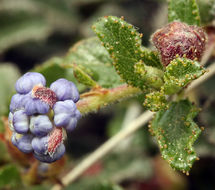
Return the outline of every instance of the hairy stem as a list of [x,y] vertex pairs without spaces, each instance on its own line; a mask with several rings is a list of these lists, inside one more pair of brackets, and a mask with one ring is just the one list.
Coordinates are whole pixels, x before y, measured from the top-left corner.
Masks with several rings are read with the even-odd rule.
[[85,93],[81,95],[81,99],[78,101],[77,106],[78,110],[83,114],[85,114],[94,111],[98,111],[99,109],[108,105],[115,102],[120,101],[123,99],[130,97],[135,96],[141,93],[141,90],[137,88],[132,87],[127,85],[123,85],[118,87],[110,89],[98,88],[96,88],[89,92]]

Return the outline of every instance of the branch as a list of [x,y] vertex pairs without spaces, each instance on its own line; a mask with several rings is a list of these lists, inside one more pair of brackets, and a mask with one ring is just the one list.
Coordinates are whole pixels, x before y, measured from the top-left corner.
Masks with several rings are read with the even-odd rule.
[[81,95],[81,100],[79,100],[77,104],[76,104],[79,111],[83,114],[94,111],[98,111],[99,109],[117,101],[121,101],[123,99],[130,97],[135,96],[141,93],[142,92],[140,89],[136,88],[126,85],[123,85],[118,87],[110,89],[98,88],[96,88],[89,92],[85,93]]
[[[115,147],[123,140],[127,137],[131,135],[144,125],[151,119],[154,114],[155,113],[153,113],[149,111],[145,111],[144,113],[132,122],[125,128],[123,129],[118,133],[107,141],[97,149],[91,154],[88,156],[79,164],[71,171],[66,175],[63,177],[62,182],[63,186],[67,186],[81,176],[81,174],[96,162],[103,157],[113,150],[114,146]],[[215,74],[215,63],[208,67],[209,72],[204,75],[190,84],[190,85],[185,91],[186,95],[187,94],[195,88],[211,77]],[[54,185],[52,189],[50,190],[61,190],[62,186],[58,185]]]

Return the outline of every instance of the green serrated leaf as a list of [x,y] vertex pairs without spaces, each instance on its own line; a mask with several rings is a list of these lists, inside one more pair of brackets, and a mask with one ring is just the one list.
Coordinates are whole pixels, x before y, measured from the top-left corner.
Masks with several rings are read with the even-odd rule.
[[178,102],[173,102],[170,106],[168,110],[164,111],[159,111],[156,115],[151,124],[150,130],[157,140],[161,151],[162,157],[174,168],[180,170],[184,172],[188,172],[192,166],[192,165],[197,158],[196,154],[193,148],[193,144],[200,134],[202,132],[193,120],[193,118],[197,115],[198,111],[196,107],[192,103],[187,100],[182,100]]
[[17,169],[14,165],[7,165],[3,167],[0,170],[0,188],[7,188],[5,187],[11,188],[15,188],[16,186],[16,188],[21,185],[21,180],[20,175]]
[[3,63],[5,64],[0,64],[0,98],[1,102],[0,107],[0,116],[4,114],[4,115],[8,113],[9,107],[9,105],[10,99],[14,91],[15,91],[14,86],[17,79],[19,78],[20,74],[16,66],[8,63]]
[[81,83],[85,85],[93,88],[98,87],[98,84],[91,78],[89,74],[84,71],[81,67],[74,64],[73,66],[73,70],[75,78],[77,79],[79,83]]
[[157,53],[141,47],[141,34],[139,34],[131,24],[129,24],[122,19],[112,16],[103,17],[98,20],[92,27],[95,32],[98,36],[113,59],[114,61],[114,65],[117,71],[124,80],[129,84],[139,88],[144,89],[144,81],[140,80],[140,78],[135,72],[134,65],[142,60],[146,65],[155,67],[162,68],[162,66],[157,55]]
[[120,78],[117,74],[112,64],[112,60],[109,55],[108,53],[97,38],[93,37],[79,42],[72,47],[65,58],[63,62],[64,65],[71,65],[75,64],[84,68],[89,72],[91,73],[90,75],[92,78],[94,80],[101,86],[105,88],[110,88],[115,87],[121,84],[122,84],[122,82]]
[[165,82],[163,87],[165,94],[169,94],[167,95],[173,94],[178,92],[190,82],[193,80],[198,78],[205,73],[205,69],[199,64],[199,62],[184,58],[177,58],[173,60],[172,60],[168,66],[167,65],[166,70],[164,74],[164,82]]
[[165,96],[163,92],[161,91],[155,91],[150,93],[145,96],[144,106],[148,108],[151,111],[155,112],[161,110],[166,109],[168,108],[168,104]]
[[191,25],[195,25],[199,26],[200,24],[200,18],[199,9],[197,5],[196,0],[169,0],[168,3],[168,18],[169,22],[175,21],[176,20],[187,23],[187,24]]

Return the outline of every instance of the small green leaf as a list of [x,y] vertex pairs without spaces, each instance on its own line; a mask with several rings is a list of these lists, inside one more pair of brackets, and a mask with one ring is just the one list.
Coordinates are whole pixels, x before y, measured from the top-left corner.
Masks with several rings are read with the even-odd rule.
[[161,152],[163,158],[168,161],[169,164],[174,168],[180,170],[184,172],[188,172],[192,166],[193,162],[198,159],[197,158],[196,154],[193,148],[193,144],[198,137],[200,135],[201,131],[197,125],[192,119],[197,115],[198,111],[196,107],[191,103],[187,100],[182,100],[178,102],[173,102],[170,106],[168,110],[164,111],[159,111],[156,115],[151,124],[150,129],[153,135],[155,135],[159,145]]
[[199,62],[184,58],[177,58],[170,62],[170,63],[166,68],[166,70],[164,74],[164,81],[165,83],[163,87],[164,89],[165,94],[169,94],[168,95],[176,93],[182,89],[184,87],[190,82],[193,80],[198,78],[205,73],[205,69],[199,64]]
[[131,24],[129,24],[122,19],[112,16],[103,17],[98,20],[92,27],[95,32],[98,36],[102,42],[104,46],[108,51],[110,55],[113,59],[115,68],[120,76],[124,80],[129,84],[139,88],[144,89],[144,82],[140,78],[135,72],[134,65],[142,60],[146,65],[155,67],[162,68],[161,64],[158,57],[156,53],[145,48],[141,47],[141,34],[139,34]]
[[0,109],[0,116],[4,114],[4,115],[8,113],[9,107],[10,99],[12,95],[15,90],[14,86],[16,81],[19,77],[20,75],[19,70],[14,66],[16,65],[8,64],[10,63],[0,64],[0,74],[1,78],[0,83],[0,98],[1,102]]
[[71,65],[75,64],[79,66],[80,66],[86,70],[88,70],[88,72],[92,78],[94,80],[101,86],[105,88],[110,88],[115,87],[121,84],[122,84],[122,82],[120,78],[117,74],[112,64],[112,60],[109,55],[105,48],[103,47],[98,39],[98,38],[93,37],[85,40],[83,40],[74,45],[69,51],[63,62],[64,65]]
[[167,101],[165,96],[163,92],[164,91],[155,91],[150,93],[145,96],[144,106],[148,108],[151,111],[155,112],[160,110],[167,109],[168,107]]
[[137,73],[139,76],[141,81],[143,81],[145,86],[151,87],[156,89],[160,89],[160,88],[163,84],[163,75],[164,75],[163,71],[155,67],[145,65],[142,61],[140,61],[134,65],[135,73]]
[[72,65],[75,78],[79,81],[78,82],[90,87],[94,87],[92,88],[98,87],[98,85],[81,67],[74,64]]
[[195,25],[199,26],[200,24],[200,17],[199,10],[197,5],[196,0],[169,0],[168,3],[168,18],[169,22],[175,21],[175,20],[179,21],[184,22],[190,25]]
[[20,175],[16,167],[12,165],[7,165],[3,167],[0,170],[0,188],[4,188],[8,187],[9,188],[13,188],[17,187],[16,188],[21,185],[21,182]]

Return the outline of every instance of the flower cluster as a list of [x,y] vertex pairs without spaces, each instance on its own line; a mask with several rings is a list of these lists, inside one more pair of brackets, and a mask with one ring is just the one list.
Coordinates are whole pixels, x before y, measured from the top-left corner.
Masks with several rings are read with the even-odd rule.
[[51,84],[49,88],[45,87],[46,83],[44,76],[39,73],[29,72],[18,79],[15,86],[17,93],[12,97],[10,106],[9,121],[12,132],[13,130],[12,142],[19,150],[25,153],[33,153],[38,160],[49,163],[57,160],[61,158],[65,152],[65,148],[63,141],[66,136],[65,130],[69,132],[73,130],[81,116],[80,112],[77,109],[75,104],[79,99],[79,94],[75,85],[71,82],[65,79],[59,79]]

